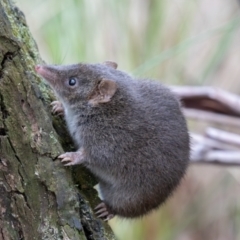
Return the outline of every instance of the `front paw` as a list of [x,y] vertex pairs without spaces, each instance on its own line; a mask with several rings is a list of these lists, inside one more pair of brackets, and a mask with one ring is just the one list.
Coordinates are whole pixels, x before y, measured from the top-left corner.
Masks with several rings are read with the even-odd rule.
[[55,114],[62,115],[64,115],[64,109],[62,103],[59,101],[53,101],[51,104],[52,108],[52,112]]
[[[69,166],[73,165],[82,164],[84,161],[84,154],[82,150],[81,150],[77,152],[67,152],[57,157],[63,160],[61,160],[61,162],[66,164],[63,165],[65,166]],[[64,162],[68,162],[66,163]]]

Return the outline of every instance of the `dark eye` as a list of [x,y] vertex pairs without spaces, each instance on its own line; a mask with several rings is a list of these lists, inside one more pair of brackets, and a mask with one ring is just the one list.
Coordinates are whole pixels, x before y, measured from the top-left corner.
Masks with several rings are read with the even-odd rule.
[[70,78],[69,80],[69,84],[70,86],[74,86],[76,83],[77,82],[75,78]]

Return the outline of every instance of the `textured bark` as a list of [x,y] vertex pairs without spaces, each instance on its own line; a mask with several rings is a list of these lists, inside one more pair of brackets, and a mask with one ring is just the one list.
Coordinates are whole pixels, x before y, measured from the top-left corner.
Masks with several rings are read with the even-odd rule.
[[60,118],[55,117],[54,122],[50,111],[49,104],[53,98],[52,92],[35,73],[34,66],[41,61],[36,45],[30,33],[22,12],[12,4],[10,0],[0,0],[0,240],[12,239],[16,240],[21,239],[97,239],[115,239],[108,225],[95,218],[90,207],[99,201],[96,192],[92,187],[95,183],[94,178],[84,169],[80,167],[72,174],[71,168],[64,168],[56,157],[73,146],[67,134],[63,122]]

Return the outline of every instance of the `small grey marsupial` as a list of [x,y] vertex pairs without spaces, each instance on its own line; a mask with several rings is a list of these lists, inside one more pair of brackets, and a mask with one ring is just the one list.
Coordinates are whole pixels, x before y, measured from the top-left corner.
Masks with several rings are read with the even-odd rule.
[[66,166],[80,164],[84,165],[99,179],[99,190],[103,201],[96,208],[99,217],[108,220],[115,215],[127,218],[133,218],[141,216],[160,206],[178,186],[186,170],[189,160],[189,135],[179,100],[169,89],[158,82],[149,80],[136,79],[121,71],[117,70],[117,63],[108,61],[101,64],[48,65],[36,66],[36,72],[46,79],[55,92],[59,100],[52,102],[54,113],[63,113],[70,133],[78,148],[77,152],[68,152],[58,156]]

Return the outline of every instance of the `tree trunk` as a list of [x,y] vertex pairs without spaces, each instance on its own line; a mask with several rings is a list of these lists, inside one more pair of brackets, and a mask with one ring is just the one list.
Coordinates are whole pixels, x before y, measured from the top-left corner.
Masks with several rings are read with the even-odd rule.
[[34,66],[41,61],[36,45],[30,33],[23,14],[10,0],[0,0],[0,240],[38,239],[115,239],[109,226],[94,216],[91,207],[99,202],[96,191],[92,188],[96,181],[86,170],[79,167],[73,174],[70,168],[64,168],[56,156],[73,147],[71,141],[67,135],[62,119],[51,116],[49,104],[53,99],[53,94],[46,84],[35,74]]

